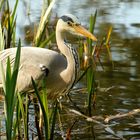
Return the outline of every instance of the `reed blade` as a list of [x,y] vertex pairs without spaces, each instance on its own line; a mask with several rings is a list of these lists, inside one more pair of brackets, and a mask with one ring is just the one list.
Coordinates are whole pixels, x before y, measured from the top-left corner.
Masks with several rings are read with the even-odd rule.
[[18,48],[17,49],[16,56],[14,64],[14,68],[12,70],[10,62],[10,58],[8,56],[7,63],[6,73],[5,90],[5,107],[4,111],[5,110],[6,132],[6,136],[8,140],[11,140],[13,136],[14,135],[12,130],[13,128],[13,122],[14,112],[16,101],[17,96],[16,93],[17,93],[16,90],[16,84],[18,72],[18,70],[20,59],[20,53],[21,45],[19,40]]
[[[92,14],[90,17],[90,26],[89,30],[93,35],[94,32],[96,20],[97,15],[97,11],[96,9],[94,16]],[[93,49],[92,45],[93,41],[90,39],[88,39],[89,52],[90,51],[91,53]]]
[[56,120],[57,116],[58,106],[58,102],[56,100],[52,113],[51,126],[50,136],[50,140],[53,140],[54,138],[54,133]]
[[23,117],[21,117],[23,121],[24,133],[24,139],[28,139],[28,97],[26,93],[26,96],[25,109],[24,106],[23,100],[20,93],[17,94],[18,98],[19,104],[21,115]]
[[112,30],[112,26],[111,26],[108,31],[105,42],[105,44],[109,57],[110,60],[112,64],[112,65],[114,69],[114,64],[112,60],[112,55],[110,49],[110,41]]
[[56,0],[52,0],[50,4],[45,13],[41,19],[41,21],[40,21],[36,36],[34,41],[36,46],[38,46],[36,47],[40,46],[42,34],[45,28],[46,24],[48,21],[49,16],[52,9],[54,5]]
[[39,92],[37,88],[37,86],[33,78],[31,78],[33,87],[36,95],[40,104],[40,105],[42,112],[44,121],[45,133],[45,140],[49,140],[50,136],[50,132],[49,134],[50,130],[48,129],[51,129],[47,126],[49,126],[49,121],[48,123],[49,117],[48,119],[49,115],[48,113],[47,115],[47,111],[46,111],[43,103],[39,94]]
[[[4,68],[1,60],[0,62],[0,73],[2,82],[2,86],[5,94],[5,73]],[[5,43],[4,42],[4,36],[2,32],[1,23],[0,25],[0,51],[4,50]]]

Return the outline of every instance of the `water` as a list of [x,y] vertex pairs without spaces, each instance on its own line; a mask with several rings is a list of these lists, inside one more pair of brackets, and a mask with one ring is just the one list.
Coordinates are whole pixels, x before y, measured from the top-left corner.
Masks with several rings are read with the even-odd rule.
[[[57,15],[60,16],[66,13],[71,13],[79,17],[82,24],[88,27],[88,21],[91,14],[94,14],[96,9],[98,11],[95,34],[99,40],[105,35],[108,30],[110,26],[113,26],[113,30],[111,38],[111,47],[112,59],[113,59],[115,68],[112,69],[110,62],[107,56],[107,52],[103,51],[101,54],[101,60],[104,65],[104,71],[100,66],[96,75],[96,79],[99,83],[100,87],[97,93],[96,104],[96,108],[95,115],[105,115],[121,113],[125,113],[132,110],[140,107],[140,92],[139,94],[140,86],[140,38],[140,9],[139,11],[140,4],[140,0],[114,0],[116,1],[108,0],[105,1],[101,0],[78,0],[74,1],[68,0],[58,0],[53,10],[53,16]],[[38,23],[42,6],[42,1],[29,1],[31,2],[21,0],[19,3],[17,19],[17,36],[23,39],[22,40],[23,44],[31,43],[25,39],[25,32],[27,27],[34,28],[31,25]],[[77,122],[72,131],[72,139],[76,139],[89,140],[94,138],[100,140],[107,140],[120,139],[105,131],[105,129],[99,125],[92,125],[88,123],[83,119],[79,118],[81,119]],[[136,116],[120,120],[116,120],[111,122],[111,127],[115,134],[131,140],[140,140],[140,116],[138,113]],[[73,123],[76,117],[75,115],[69,112],[64,111],[62,119],[64,129],[68,129]],[[84,105],[86,96],[87,95],[79,93],[75,93],[72,97],[79,106],[84,109]],[[61,139],[59,130],[56,134],[56,139]],[[27,16],[28,8],[31,15]],[[111,89],[105,92],[106,91],[102,90],[107,88]]]

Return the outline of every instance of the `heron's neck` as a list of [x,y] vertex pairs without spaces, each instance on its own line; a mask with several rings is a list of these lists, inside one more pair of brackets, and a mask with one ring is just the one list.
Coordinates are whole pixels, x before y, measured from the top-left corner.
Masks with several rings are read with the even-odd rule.
[[64,78],[65,82],[69,84],[72,83],[72,85],[75,80],[77,75],[77,73],[78,69],[79,71],[79,64],[78,55],[75,49],[70,46],[72,45],[69,45],[64,42],[65,34],[62,32],[58,30],[56,30],[56,39],[58,47],[58,48],[62,54],[66,57],[67,61],[67,66],[65,70],[61,73],[62,78]]

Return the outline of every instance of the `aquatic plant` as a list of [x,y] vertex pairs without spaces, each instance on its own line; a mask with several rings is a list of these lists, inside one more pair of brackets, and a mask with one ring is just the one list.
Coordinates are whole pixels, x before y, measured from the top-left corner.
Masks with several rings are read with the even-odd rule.
[[9,140],[13,139],[13,138],[15,135],[12,130],[14,126],[13,120],[14,116],[14,112],[16,105],[17,99],[17,95],[16,84],[18,73],[19,65],[20,55],[20,51],[21,45],[20,40],[18,46],[18,47],[16,55],[14,64],[13,69],[11,68],[10,59],[9,57],[7,60],[6,75],[5,75],[2,64],[1,63],[1,68],[0,68],[3,73],[3,82],[4,82],[3,84],[4,88],[3,86],[4,92],[4,109],[6,129],[6,138]]
[[[91,116],[92,105],[92,101],[95,101],[93,100],[95,97],[95,92],[96,88],[95,75],[94,77],[95,73],[93,59],[94,59],[94,55],[93,50],[94,50],[96,46],[93,47],[93,43],[91,39],[88,39],[88,48],[89,46],[88,53],[88,59],[89,57],[87,64],[89,67],[87,71],[86,78],[87,76],[87,86],[88,96],[87,100],[88,108],[89,115]],[[96,23],[97,9],[93,17],[91,14],[90,19],[90,27],[89,29],[91,33],[94,33],[95,23]]]
[[54,33],[52,33],[48,39],[43,40],[43,44],[42,42],[43,34],[45,31],[47,25],[48,19],[49,21],[49,16],[52,8],[55,3],[55,0],[52,0],[51,2],[51,4],[49,0],[48,3],[50,3],[49,5],[45,12],[44,13],[44,9],[42,9],[42,14],[39,25],[37,31],[36,35],[34,39],[34,42],[35,46],[39,47],[39,46],[43,47],[47,44],[50,39],[52,39],[53,36],[54,38]]
[[[57,108],[57,100],[54,104],[54,107],[52,111],[52,112],[51,114],[48,108],[48,104],[47,97],[46,88],[43,88],[45,89],[41,91],[42,93],[41,95],[37,88],[37,86],[34,80],[33,79],[32,77],[32,82],[35,92],[36,95],[39,102],[42,114],[40,117],[43,117],[43,121],[45,134],[45,138],[47,140],[53,139],[54,129],[56,120]],[[39,137],[42,138],[40,137],[44,136],[43,134]]]
[[15,33],[16,27],[16,11],[18,3],[18,0],[16,0],[14,7],[13,12],[10,11],[9,2],[8,0],[7,0],[2,3],[1,4],[1,9],[4,4],[7,5],[3,8],[5,9],[2,15],[1,22],[2,29],[6,30],[5,33],[5,37],[6,39],[5,44],[5,48],[15,47],[15,38],[16,34],[15,36],[16,31]]

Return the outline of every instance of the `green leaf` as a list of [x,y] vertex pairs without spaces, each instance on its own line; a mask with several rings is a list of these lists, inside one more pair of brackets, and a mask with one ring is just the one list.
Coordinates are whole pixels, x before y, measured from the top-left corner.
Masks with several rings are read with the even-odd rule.
[[11,84],[12,88],[13,89],[11,89],[13,93],[15,92],[17,79],[19,69],[20,61],[21,47],[21,42],[19,39],[19,41],[16,54],[14,65],[13,70],[12,77],[11,81],[12,79],[12,86]]
[[21,113],[23,121],[24,126],[23,124],[24,130],[24,138],[27,139],[28,137],[28,122],[27,124],[28,118],[28,114],[27,116],[28,112],[28,98],[26,93],[26,106],[25,110],[24,107],[22,99],[20,93],[16,94],[18,95],[18,99]]
[[[8,57],[7,61],[6,74],[6,96],[7,98],[11,98],[11,88],[10,90],[11,86],[11,71],[10,58]],[[10,95],[7,95],[8,94]]]
[[55,127],[56,119],[58,108],[58,102],[56,101],[55,105],[52,112],[51,126],[50,136],[50,140],[53,140],[54,138],[54,133]]
[[6,126],[6,138],[9,140],[13,139],[12,138],[12,134],[14,136],[12,129],[13,129],[13,119],[15,106],[17,97],[16,94],[16,84],[17,78],[19,67],[20,58],[20,54],[21,44],[19,39],[18,49],[17,47],[17,49],[16,56],[13,69],[11,69],[10,59],[8,56],[7,61],[6,75],[5,82],[5,110]]
[[13,24],[15,19],[16,9],[17,11],[18,0],[16,0],[16,2],[14,6],[14,10],[13,10],[11,18],[12,18],[11,23],[12,26]]
[[[97,14],[97,10],[96,9],[94,16],[92,14],[90,17],[90,26],[89,30],[93,35],[95,26]],[[92,46],[92,42],[94,42],[90,39],[88,39],[88,44],[90,48],[89,50],[91,54],[92,53],[93,47]]]
[[[33,78],[31,78],[33,87],[35,91],[35,93],[37,97],[40,104],[40,106],[42,110],[44,122],[45,132],[45,139],[48,140],[49,140],[50,135],[49,133],[50,131],[49,130],[49,126],[48,128],[49,124],[48,120],[50,120],[48,118],[49,116],[45,110],[45,108],[42,101],[37,88],[35,81],[34,82]],[[47,100],[47,99],[46,98],[46,100]]]
[[55,37],[55,32],[54,32],[47,38],[49,39],[47,39],[41,43],[39,47],[44,48],[49,42],[51,40]]

